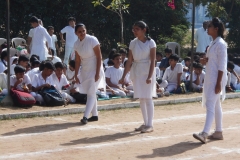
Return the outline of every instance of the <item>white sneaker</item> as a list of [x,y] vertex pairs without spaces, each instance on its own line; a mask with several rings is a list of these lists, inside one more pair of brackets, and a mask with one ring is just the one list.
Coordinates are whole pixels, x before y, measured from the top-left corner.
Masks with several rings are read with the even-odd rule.
[[143,129],[142,129],[141,133],[148,133],[153,132],[153,127],[147,126]]
[[195,134],[194,132],[193,136],[194,138],[200,141],[204,144],[206,143],[206,140],[208,136],[208,134],[204,132],[200,132],[199,134]]

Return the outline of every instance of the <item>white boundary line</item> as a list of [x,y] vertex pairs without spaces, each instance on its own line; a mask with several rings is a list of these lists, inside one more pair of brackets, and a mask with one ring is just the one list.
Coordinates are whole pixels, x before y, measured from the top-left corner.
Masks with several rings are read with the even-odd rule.
[[[33,152],[29,152],[13,154],[1,155],[0,158],[1,160],[4,159],[10,159],[23,157],[30,156],[34,156],[52,153],[56,153],[58,152],[74,150],[79,149],[93,149],[105,147],[115,146],[123,144],[135,143],[149,141],[157,140],[162,139],[174,138],[179,137],[189,136],[193,133],[189,133],[185,134],[172,135],[164,136],[149,136],[140,138],[138,137],[137,139],[125,141],[111,142],[108,143],[94,144],[84,146],[68,147],[70,146],[48,150],[45,150]],[[201,157],[197,156],[189,157],[190,158],[176,159],[179,160],[189,160],[197,158],[203,158],[210,157],[216,155],[221,154],[223,153],[219,153],[217,154],[211,154],[207,155],[207,154],[203,157],[202,155]],[[240,129],[240,126],[236,127],[232,127],[224,129],[226,130],[236,130]],[[212,148],[217,150],[216,146],[215,148]],[[224,153],[226,154],[225,151],[224,149]],[[239,150],[238,148],[237,151]],[[226,152],[229,153],[231,152]]]
[[[118,132],[120,131],[113,128],[121,126],[139,125],[143,122],[124,122],[122,123],[113,124],[107,125],[91,125],[81,126],[77,128],[71,128],[74,130],[82,130],[101,129],[105,130],[104,129],[112,131],[116,131]],[[155,123],[161,123],[169,121],[183,120],[187,120],[192,119],[202,118],[206,116],[206,114],[195,114],[197,115],[192,115],[182,116],[172,117],[159,119],[155,119],[154,122]],[[53,131],[44,132],[38,133],[29,133],[13,135],[5,136],[0,136],[0,140],[3,139],[15,138],[20,137],[33,136],[49,134],[52,134],[64,132],[69,130],[69,128],[65,129],[64,129]],[[232,110],[223,112],[224,115],[229,115],[238,114],[240,113],[240,109],[234,109],[236,110]]]

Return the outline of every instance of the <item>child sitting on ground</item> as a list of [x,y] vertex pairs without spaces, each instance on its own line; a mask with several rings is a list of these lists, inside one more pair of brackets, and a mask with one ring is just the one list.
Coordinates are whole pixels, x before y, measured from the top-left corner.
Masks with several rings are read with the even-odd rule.
[[204,79],[205,75],[205,72],[203,71],[203,67],[200,63],[196,63],[194,66],[194,70],[192,74],[193,74],[192,76],[192,80],[193,84],[192,82],[193,91],[200,92],[202,92],[203,88]]
[[67,80],[71,83],[74,81],[75,77],[75,60],[70,60],[69,65],[67,68],[66,73]]
[[30,93],[32,88],[31,81],[29,77],[25,74],[26,69],[23,67],[19,65],[17,65],[14,69],[15,75],[10,76],[10,85],[11,89],[13,89],[21,91]]
[[14,75],[15,74],[14,70],[15,66],[19,65],[26,69],[28,65],[29,59],[26,55],[20,55],[18,59],[18,64],[13,64],[10,69],[10,75]]
[[63,64],[62,62],[58,62],[54,64],[55,68],[55,73],[52,74],[52,84],[61,94],[64,99],[68,102],[75,103],[76,101],[73,97],[69,95],[70,93],[70,86],[69,82],[68,82],[66,77],[63,73]]
[[183,70],[182,64],[180,63],[178,63],[179,57],[178,55],[174,54],[172,54],[169,58],[169,62],[170,66],[166,68],[165,72],[162,79],[162,83],[167,85],[166,91],[171,93],[175,91],[178,87],[180,87],[181,82],[181,78]]
[[8,94],[7,78],[7,69],[2,73],[0,73],[0,96],[4,96]]
[[234,90],[240,90],[240,84],[238,83],[240,80],[240,78],[235,71],[235,66],[233,62],[231,61],[230,60],[227,64],[228,75],[228,79],[226,88],[229,93],[229,91],[232,92]]
[[34,75],[32,82],[32,90],[31,94],[36,100],[40,105],[44,104],[44,101],[42,97],[38,92],[39,91],[43,88],[46,87],[50,88],[53,83],[52,76],[51,76],[53,72],[55,69],[54,65],[50,61],[46,61],[43,65],[42,67],[42,71],[39,73]]
[[121,84],[119,84],[119,81],[122,77],[124,70],[124,68],[120,67],[121,63],[122,63],[122,59],[121,54],[117,53],[112,56],[113,60],[112,60],[114,64],[114,66],[107,68],[106,73],[105,71],[106,81],[107,85],[113,89],[116,93],[117,96],[125,97],[126,95],[126,94]]

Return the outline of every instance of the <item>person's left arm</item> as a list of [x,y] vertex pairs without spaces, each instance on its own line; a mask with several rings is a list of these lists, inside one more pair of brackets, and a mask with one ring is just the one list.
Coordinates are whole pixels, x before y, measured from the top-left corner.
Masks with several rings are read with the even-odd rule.
[[181,78],[183,70],[183,68],[182,64],[179,63],[179,65],[177,64],[178,65],[178,69],[177,80],[177,87],[179,87],[181,83]]
[[101,65],[102,61],[101,63],[102,59],[102,56],[101,51],[99,43],[98,45],[96,45],[93,49],[96,56],[97,62],[96,66],[96,70],[95,81],[99,81],[97,80],[101,77],[99,75],[100,73]]
[[[148,84],[150,84],[152,80],[152,76],[155,68],[156,54],[156,45],[154,41],[153,40],[153,45],[149,47],[151,48],[150,51],[150,66],[148,76],[146,82]],[[154,81],[153,83],[155,83]]]

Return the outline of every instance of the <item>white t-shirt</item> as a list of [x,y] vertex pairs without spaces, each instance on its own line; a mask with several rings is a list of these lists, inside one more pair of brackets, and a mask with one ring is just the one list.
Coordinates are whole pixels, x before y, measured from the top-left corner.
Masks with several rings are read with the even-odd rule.
[[[1,60],[0,63],[0,73],[3,73],[7,68]],[[5,63],[7,66],[7,62],[4,60],[3,60]]]
[[58,62],[62,62],[62,61],[59,57],[55,56],[53,56],[52,63],[54,64]]
[[156,71],[156,78],[160,78],[161,77],[161,73],[159,67],[155,67]]
[[36,88],[44,84],[51,84],[49,85],[53,84],[52,76],[47,77],[45,82],[45,80],[44,80],[42,76],[42,72],[39,73],[34,75],[33,78],[32,82],[32,86]]
[[167,83],[172,83],[177,84],[178,80],[177,82],[177,77],[178,73],[183,73],[183,67],[181,63],[177,63],[173,70],[171,70],[171,66],[170,66],[167,68],[166,69],[163,76],[163,80],[167,80],[169,82]]
[[15,75],[14,69],[16,65],[17,64],[12,64],[10,68],[10,76],[13,75]]
[[56,50],[56,48],[55,44],[58,40],[57,41],[57,37],[54,33],[51,37],[52,39],[52,41],[53,45],[52,43],[53,48],[51,49]]
[[[72,81],[71,79],[75,76],[75,71],[76,70],[72,71],[69,69],[69,66],[66,71],[66,76],[69,82],[73,82]],[[79,70],[80,70],[80,69],[79,68]]]
[[[23,78],[23,81],[19,84],[17,85],[16,89],[22,91],[24,91],[22,87],[24,86],[22,85],[26,85],[31,84],[31,81],[29,77],[27,77],[29,76],[25,74]],[[17,81],[16,75],[12,75],[11,77],[10,75],[10,86],[13,87]]]
[[[204,81],[205,73],[203,70],[199,77],[200,78],[200,82],[199,85],[202,86],[203,86]],[[193,83],[197,78],[197,76],[193,70],[193,74],[192,77],[193,75],[192,79]]]
[[61,31],[62,34],[66,33],[66,46],[69,47],[73,47],[75,42],[76,42],[78,38],[75,33],[75,29],[74,28],[70,26],[65,26],[67,27],[64,27]]
[[67,80],[66,76],[63,74],[61,76],[60,81],[58,78],[56,74],[54,72],[52,75],[52,84],[50,85],[53,85],[56,89],[60,91],[61,89],[62,91],[62,87],[68,85],[69,83]]
[[105,72],[105,76],[106,78],[110,78],[111,83],[115,85],[120,85],[119,82],[119,81],[122,77],[124,70],[124,68],[120,67],[118,69],[112,66],[112,67],[107,68],[107,70]]
[[31,80],[32,81],[35,74],[37,74],[41,71],[39,71],[39,67],[35,68],[34,68],[29,71],[26,73],[29,77]]

